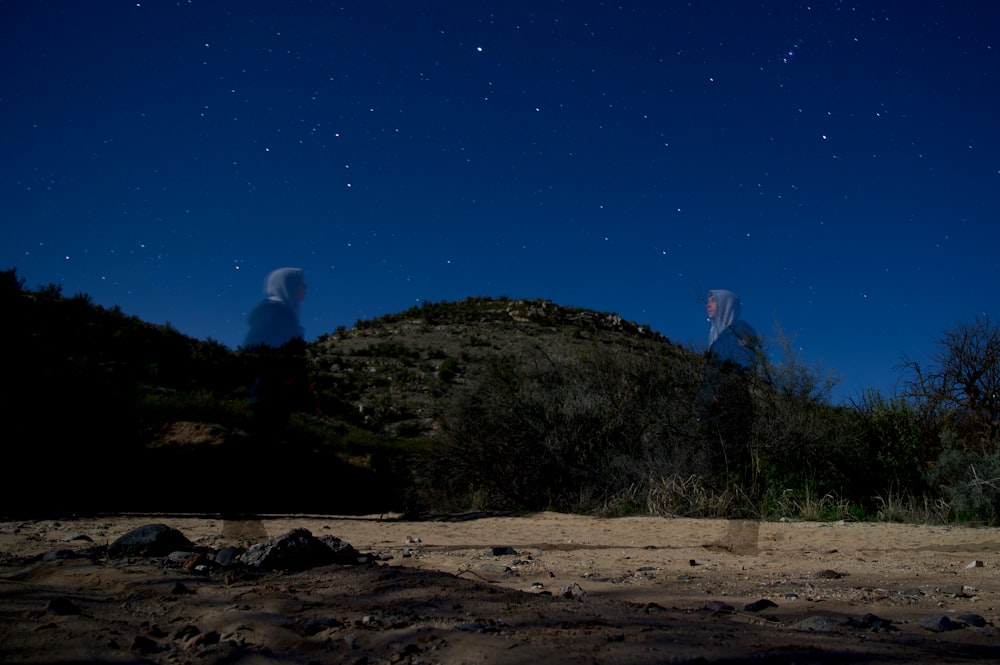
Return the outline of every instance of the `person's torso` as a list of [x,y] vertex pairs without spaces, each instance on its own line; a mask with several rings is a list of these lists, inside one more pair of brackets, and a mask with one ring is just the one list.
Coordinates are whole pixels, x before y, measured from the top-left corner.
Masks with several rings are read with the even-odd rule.
[[758,343],[756,334],[752,327],[742,321],[738,320],[724,330],[710,347],[709,352],[709,357],[711,361],[722,364],[731,363],[743,369],[750,369],[756,364]]
[[304,333],[293,312],[280,303],[269,301],[263,301],[252,312],[250,318],[250,329],[246,337],[245,346],[250,348],[262,345],[278,348],[297,338],[302,338]]

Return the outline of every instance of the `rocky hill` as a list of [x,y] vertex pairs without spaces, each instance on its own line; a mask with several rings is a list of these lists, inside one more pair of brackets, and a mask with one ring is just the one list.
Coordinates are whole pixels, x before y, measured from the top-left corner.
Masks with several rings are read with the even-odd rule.
[[454,405],[488,378],[492,362],[513,362],[526,371],[563,368],[610,357],[659,362],[665,372],[678,371],[689,372],[696,361],[693,355],[657,332],[613,314],[560,306],[547,300],[497,299],[477,297],[455,302],[427,303],[398,314],[389,315],[320,337],[310,348],[314,372],[324,387],[336,395],[353,414],[345,412],[344,416],[391,436],[436,436]]

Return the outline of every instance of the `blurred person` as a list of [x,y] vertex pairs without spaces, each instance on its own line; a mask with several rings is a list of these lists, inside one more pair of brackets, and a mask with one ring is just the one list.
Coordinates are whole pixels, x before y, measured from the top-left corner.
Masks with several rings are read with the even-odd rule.
[[292,412],[303,403],[308,392],[304,330],[299,321],[300,306],[306,295],[304,272],[300,268],[284,267],[273,271],[265,278],[263,299],[254,307],[248,318],[249,327],[242,348],[254,374],[248,400],[251,413],[248,455],[242,454],[231,460],[233,472],[223,488],[222,533],[224,538],[250,545],[267,537],[254,506],[260,499],[251,488],[262,485],[251,481],[260,473],[273,470],[277,458],[272,456],[270,464],[262,462],[263,453],[280,452],[277,446],[287,442],[289,420]]
[[752,432],[754,412],[751,388],[761,360],[762,343],[754,328],[741,318],[742,306],[740,298],[733,291],[717,289],[710,291],[706,303],[706,313],[711,325],[709,333],[709,346],[705,354],[705,364],[700,386],[694,404],[696,415],[712,440],[718,440],[720,446],[712,457],[716,459],[721,455],[723,469],[727,475],[744,473],[749,470],[749,446]]
[[250,433],[253,443],[258,447],[284,442],[291,412],[304,403],[309,394],[304,331],[299,319],[301,302],[305,299],[307,289],[303,270],[298,268],[284,267],[272,271],[265,280],[263,300],[259,302],[249,315],[249,329],[242,347],[251,360],[255,376],[249,395],[249,404],[252,415]]

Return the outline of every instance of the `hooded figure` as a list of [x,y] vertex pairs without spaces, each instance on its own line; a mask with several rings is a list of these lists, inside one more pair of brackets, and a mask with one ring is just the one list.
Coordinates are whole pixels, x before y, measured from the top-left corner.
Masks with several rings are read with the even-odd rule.
[[296,338],[304,338],[304,331],[299,322],[300,303],[304,297],[305,282],[303,270],[296,268],[279,268],[268,275],[265,281],[264,298],[251,313],[249,319],[250,328],[243,346],[250,349],[261,345],[277,348]]
[[306,285],[303,270],[296,268],[280,268],[270,273],[265,281],[264,298],[249,314],[249,329],[243,347],[254,366],[256,377],[251,388],[249,401],[253,417],[251,434],[258,444],[275,442],[282,438],[291,412],[295,407],[304,404],[308,389],[305,355],[304,329],[299,322],[300,303],[305,297]]
[[709,335],[709,354],[716,363],[732,363],[743,369],[751,369],[756,365],[759,342],[755,330],[747,323],[740,319],[742,306],[739,297],[733,292],[726,290],[711,290],[706,308],[711,324]]
[[733,468],[731,463],[743,463],[748,447],[753,421],[753,403],[750,391],[751,380],[757,371],[761,346],[760,340],[752,326],[741,319],[741,301],[735,293],[727,290],[711,290],[706,305],[706,312],[710,320],[709,347],[705,355],[705,366],[700,387],[696,396],[694,407],[699,420],[709,426],[710,440],[720,439],[727,468]]

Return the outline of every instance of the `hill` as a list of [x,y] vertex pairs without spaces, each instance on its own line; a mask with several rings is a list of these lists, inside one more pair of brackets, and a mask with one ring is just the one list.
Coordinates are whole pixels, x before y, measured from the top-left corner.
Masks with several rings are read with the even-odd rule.
[[560,306],[547,300],[497,299],[477,297],[455,302],[428,303],[397,314],[388,315],[320,337],[309,349],[316,374],[332,394],[350,406],[340,415],[388,436],[439,436],[451,411],[472,391],[487,381],[496,362],[511,361],[523,370],[576,366],[602,358],[614,357],[663,363],[663,371],[680,371],[679,365],[698,363],[695,357],[660,334],[614,314]]
[[[190,339],[169,326],[157,326],[96,305],[84,293],[65,298],[56,285],[28,292],[12,270],[2,274],[0,295],[11,322],[3,331],[6,348],[16,350],[0,401],[9,422],[9,442],[21,470],[52,491],[38,493],[28,502],[9,485],[5,504],[23,512],[155,509],[210,511],[222,506],[221,496],[237,494],[262,509],[347,511],[428,506],[421,483],[442,470],[427,461],[444,454],[458,462],[462,452],[488,447],[501,419],[505,427],[544,430],[551,446],[596,411],[617,412],[600,429],[603,440],[623,434],[638,421],[628,415],[649,401],[631,399],[629,372],[644,366],[654,374],[695,376],[697,359],[661,335],[612,314],[559,306],[548,301],[475,298],[449,303],[431,303],[331,332],[307,347],[316,408],[306,405],[293,419],[294,442],[248,460],[244,434],[249,417],[245,396],[253,374],[244,357],[214,342]],[[532,445],[511,430],[511,441]],[[436,490],[436,502],[454,503]],[[258,472],[256,484],[244,477]],[[595,461],[580,453],[580,462]]]

